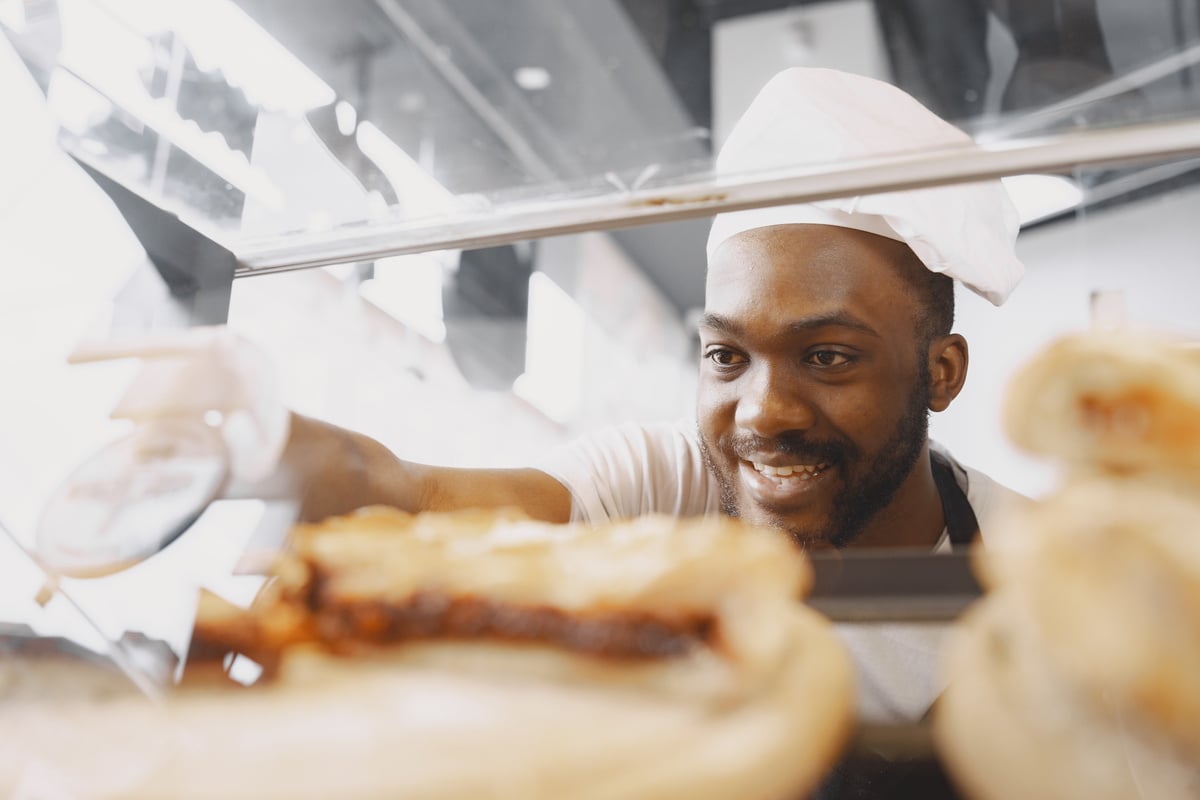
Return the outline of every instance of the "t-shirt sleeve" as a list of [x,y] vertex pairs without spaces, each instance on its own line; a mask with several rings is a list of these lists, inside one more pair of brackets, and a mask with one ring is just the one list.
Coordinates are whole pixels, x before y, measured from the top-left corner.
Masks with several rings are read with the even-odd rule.
[[720,512],[719,490],[703,464],[694,422],[617,426],[586,435],[557,448],[543,462],[533,465],[565,484],[573,498],[572,519],[594,523],[624,519],[655,513],[684,517]]

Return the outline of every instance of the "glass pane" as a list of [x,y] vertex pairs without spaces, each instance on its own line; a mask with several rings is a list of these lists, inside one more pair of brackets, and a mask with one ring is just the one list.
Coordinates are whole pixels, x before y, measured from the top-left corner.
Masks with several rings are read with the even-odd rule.
[[759,86],[787,66],[829,66],[894,82],[984,142],[1019,141],[1042,134],[1193,117],[1200,108],[1200,1],[1148,0],[1135,6],[1113,0],[905,0],[808,3],[717,0],[689,3],[602,0],[479,2],[468,0],[390,0],[282,5],[261,0],[151,3],[144,0],[61,0],[52,3],[2,3],[4,30],[37,76],[62,129],[63,142],[117,177],[210,230],[232,249],[284,235],[384,223],[426,227],[507,209],[532,199],[559,202],[673,185],[712,173],[712,155]]
[[[695,324],[705,302],[705,221],[693,220],[606,233],[591,232],[497,248],[376,263],[373,270],[310,270],[237,281],[229,324],[267,349],[281,372],[288,404],[298,410],[369,434],[406,459],[455,466],[520,466],[538,463],[553,446],[611,424],[695,418],[699,353]],[[1014,449],[1003,428],[1001,410],[1007,385],[1020,365],[1058,336],[1093,325],[1095,296],[1136,325],[1163,328],[1200,340],[1191,285],[1200,233],[1192,222],[1200,211],[1196,159],[1131,168],[1082,170],[1070,176],[1041,176],[1019,188],[1042,203],[1016,242],[1026,277],[1000,309],[959,286],[954,328],[968,339],[971,363],[964,390],[947,411],[931,416],[931,436],[964,462],[1027,494],[1039,497],[1055,484],[1050,468]]]

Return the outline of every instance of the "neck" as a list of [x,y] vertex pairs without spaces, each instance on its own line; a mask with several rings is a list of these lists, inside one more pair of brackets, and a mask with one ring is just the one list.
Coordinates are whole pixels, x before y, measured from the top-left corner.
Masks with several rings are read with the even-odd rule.
[[889,503],[871,520],[861,534],[848,547],[855,548],[871,547],[880,548],[919,548],[932,549],[937,543],[945,527],[941,498],[933,477],[928,444],[926,443],[912,470]]

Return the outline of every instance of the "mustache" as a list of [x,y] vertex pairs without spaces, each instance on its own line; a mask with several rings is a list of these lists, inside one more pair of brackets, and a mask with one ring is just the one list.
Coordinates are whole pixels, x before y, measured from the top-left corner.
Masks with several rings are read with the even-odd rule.
[[750,434],[737,434],[729,436],[724,443],[726,452],[731,452],[743,460],[750,460],[750,455],[766,452],[774,452],[796,457],[799,463],[812,463],[819,462],[833,464],[844,463],[854,458],[858,450],[853,444],[838,440],[817,440],[800,434],[790,433],[774,437],[763,437]]

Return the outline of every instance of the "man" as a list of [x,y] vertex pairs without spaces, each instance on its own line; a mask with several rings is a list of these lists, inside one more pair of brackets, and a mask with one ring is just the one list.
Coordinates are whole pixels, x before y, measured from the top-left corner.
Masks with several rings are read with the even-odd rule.
[[[278,475],[303,502],[303,516],[315,519],[370,504],[387,504],[414,511],[516,505],[537,519],[598,521],[658,512],[683,516],[723,512],[779,528],[807,547],[901,546],[937,549],[969,541],[1005,491],[928,444],[927,413],[946,409],[962,388],[968,367],[967,343],[953,331],[953,278],[998,305],[1012,291],[1024,271],[1013,252],[1018,216],[998,181],[730,212],[718,215],[710,232],[697,420],[670,426],[628,426],[581,438],[528,470],[486,470],[433,467],[401,460],[367,437],[288,413],[267,389],[261,365],[228,340],[207,351],[193,342],[179,352],[204,354],[190,370],[167,364],[142,376],[114,413],[143,418],[220,409],[236,476],[257,478],[281,464]],[[880,81],[830,70],[791,68],[769,81],[734,127],[716,162],[719,174],[761,173],[802,162],[842,162],[970,144],[969,138],[896,88]],[[231,402],[196,405],[225,393]]]
[[[725,512],[784,530],[806,546],[936,546],[944,539],[945,518],[926,435],[929,410],[943,411],[960,391],[967,371],[967,345],[952,332],[953,290],[951,278],[928,272],[903,243],[876,234],[825,224],[772,225],[737,234],[716,249],[709,266],[701,340],[698,424],[630,426],[584,438],[554,454],[536,470],[462,470],[421,466],[399,461],[372,441],[307,420],[295,420],[292,449],[284,461],[298,466],[331,463],[317,453],[339,453],[343,470],[301,480],[309,488],[307,516],[320,516],[370,502],[384,502],[414,510],[517,504],[536,517],[562,523],[573,516],[594,521],[656,512],[683,515]],[[971,484],[987,485],[986,477],[973,473]]]
[[[928,412],[946,409],[963,387],[968,365],[967,343],[953,332],[953,276],[997,304],[1013,289],[1023,270],[1012,253],[1017,217],[998,182],[719,214],[710,235],[696,423],[625,427],[585,437],[553,454],[535,470],[460,470],[401,462],[370,439],[297,417],[286,459],[305,495],[305,516],[317,517],[380,501],[412,510],[514,505],[543,520],[601,520],[656,512],[687,515],[723,512],[782,529],[806,547],[897,546],[933,549],[967,542],[1006,491],[928,445]],[[794,69],[769,81],[731,134],[717,162],[720,173],[739,173],[791,165],[799,152],[824,162],[967,144],[970,139],[888,84],[828,70]]]
[[[412,511],[513,506],[545,521],[602,520],[657,512],[681,516],[726,513],[778,528],[805,547],[908,547],[939,551],[971,541],[1008,492],[929,444],[927,413],[946,409],[962,388],[968,368],[968,345],[952,331],[954,279],[998,304],[1011,292],[1023,272],[1013,253],[1018,218],[998,181],[720,214],[710,233],[697,418],[672,425],[625,426],[581,438],[552,454],[535,469],[488,470],[435,467],[403,461],[366,436],[288,413],[272,398],[260,364],[229,338],[184,352],[204,352],[203,363],[193,370],[147,361],[147,370],[117,411],[134,418],[221,408],[235,475],[259,478],[281,463],[274,477],[303,499],[302,516],[314,519],[372,504],[388,504]],[[968,144],[968,138],[896,88],[874,80],[826,70],[795,69],[782,72],[763,88],[723,146],[717,168],[727,174],[773,169],[802,160],[825,162]],[[938,692],[935,663],[939,630],[859,628],[841,631],[859,666],[862,716],[893,721],[920,717]],[[205,397],[226,396],[229,403],[195,405],[201,383]]]
[[[729,213],[717,216],[710,233],[696,418],[671,425],[623,426],[568,443],[533,470],[467,470],[427,467],[401,461],[368,438],[297,417],[285,462],[295,466],[311,517],[381,501],[412,510],[514,505],[541,519],[598,521],[657,512],[681,516],[726,513],[778,528],[806,547],[907,547],[942,552],[987,532],[991,515],[1015,495],[928,443],[928,413],[947,409],[967,379],[968,347],[953,331],[954,278],[998,305],[1015,286],[1024,271],[1012,251],[1018,228],[1017,215],[998,181]],[[716,166],[721,173],[753,172],[792,164],[799,154],[823,162],[964,145],[969,139],[891,85],[831,71],[796,69],[779,74],[763,88],[725,143]],[[838,626],[858,668],[860,717],[884,723],[921,718],[941,690],[937,661],[944,629],[935,625]]]

